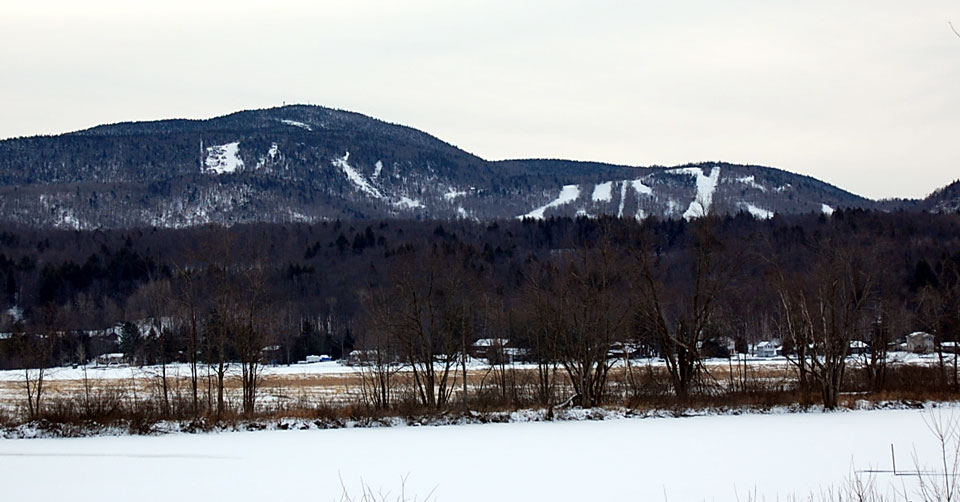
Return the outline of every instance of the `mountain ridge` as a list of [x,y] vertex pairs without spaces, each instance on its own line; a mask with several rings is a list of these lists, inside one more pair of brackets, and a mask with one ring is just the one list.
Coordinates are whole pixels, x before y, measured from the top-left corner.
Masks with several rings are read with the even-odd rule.
[[213,223],[316,221],[339,218],[490,219],[562,216],[698,217],[709,212],[727,214],[747,212],[757,217],[815,211],[829,213],[840,208],[936,210],[953,207],[949,199],[936,203],[909,199],[896,203],[870,200],[809,176],[770,167],[719,162],[702,162],[670,167],[629,165],[559,159],[527,159],[485,160],[424,131],[348,111],[309,105],[288,106],[240,111],[207,119],[172,119],[104,124],[64,134],[0,140],[0,220],[39,226],[75,228],[109,228],[139,226],[177,227]]

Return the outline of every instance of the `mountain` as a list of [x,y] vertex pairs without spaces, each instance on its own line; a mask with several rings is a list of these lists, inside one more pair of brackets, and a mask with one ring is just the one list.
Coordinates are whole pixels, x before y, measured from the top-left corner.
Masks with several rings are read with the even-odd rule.
[[487,161],[421,131],[350,112],[314,106],[297,105],[246,111],[206,120],[168,120],[111,124],[60,135],[0,140],[0,220],[35,226],[85,229],[145,226],[177,227],[213,223],[312,221],[340,218],[456,218],[487,219],[610,214],[624,216],[696,217],[706,212],[735,213],[743,211],[762,218],[778,213],[831,212],[838,208],[876,208],[879,204],[815,179],[767,167],[708,162],[674,167],[641,167],[561,160],[523,160]]
[[946,213],[953,213],[960,212],[960,179],[934,192],[921,202],[922,208],[927,211],[931,212]]

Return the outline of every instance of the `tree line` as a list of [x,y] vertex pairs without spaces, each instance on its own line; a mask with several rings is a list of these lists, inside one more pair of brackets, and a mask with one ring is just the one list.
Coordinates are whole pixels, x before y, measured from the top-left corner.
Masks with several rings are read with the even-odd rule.
[[[427,409],[469,408],[468,355],[477,340],[504,340],[532,365],[534,403],[549,407],[568,402],[587,407],[608,403],[617,355],[654,355],[664,360],[663,384],[677,400],[712,392],[715,385],[703,362],[710,356],[742,351],[750,343],[777,338],[795,369],[798,389],[833,408],[843,390],[851,341],[870,347],[866,366],[872,391],[882,391],[888,384],[887,349],[902,334],[922,330],[934,335],[937,347],[948,347],[960,334],[960,216],[850,211],[757,220],[746,214],[685,220],[586,218],[487,222],[431,221],[327,222],[313,225],[269,224],[200,227],[179,230],[151,229],[76,232],[0,227],[0,279],[6,311],[0,326],[0,365],[24,370],[24,389],[30,415],[42,409],[45,367],[85,364],[104,353],[120,351],[133,363],[158,365],[161,408],[181,407],[180,413],[220,416],[228,411],[223,394],[232,370],[240,376],[243,414],[255,413],[264,363],[290,364],[316,353],[343,359],[353,350],[363,358],[363,391],[368,404],[381,409],[398,405],[396,387],[401,371],[408,375],[412,398]],[[189,366],[189,399],[177,403],[169,394],[166,366],[175,362]],[[956,358],[939,350],[941,386],[959,389]],[[497,377],[504,394],[511,375],[499,359]]]

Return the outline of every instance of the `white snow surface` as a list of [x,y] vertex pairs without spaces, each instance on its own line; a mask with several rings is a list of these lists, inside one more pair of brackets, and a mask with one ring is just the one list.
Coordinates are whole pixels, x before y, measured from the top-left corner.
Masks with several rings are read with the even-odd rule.
[[609,202],[612,198],[612,188],[613,182],[606,182],[595,185],[595,187],[592,196],[593,201]]
[[822,213],[828,216],[832,215],[833,214],[835,210],[831,206],[822,203],[821,205],[821,209]]
[[[398,498],[402,484],[407,499],[466,502],[507,501],[669,500],[684,501],[801,500],[828,487],[840,487],[853,471],[891,468],[890,444],[896,448],[898,470],[915,470],[911,457],[914,451],[922,468],[935,469],[939,450],[923,419],[931,414],[960,412],[952,408],[941,410],[895,410],[789,414],[700,416],[684,418],[633,418],[602,421],[524,422],[524,412],[514,414],[515,423],[498,424],[245,432],[0,441],[0,460],[4,500],[99,502],[122,493],[135,493],[140,501],[188,501],[341,500],[342,486],[358,500],[361,482],[391,500]],[[872,476],[882,493],[901,488],[914,494],[917,478],[881,472]]]
[[443,194],[444,199],[448,201],[452,201],[460,197],[466,196],[469,192],[462,190],[458,190],[452,186],[447,192]]
[[580,195],[580,190],[578,185],[565,185],[556,199],[551,202],[524,215],[520,218],[530,218],[543,219],[545,211],[550,208],[561,206],[577,200]]
[[363,192],[375,198],[382,198],[383,196],[380,191],[366,180],[360,172],[350,165],[348,161],[350,154],[348,150],[343,157],[336,158],[332,161],[333,165],[343,170],[347,177],[352,182]]
[[631,180],[630,184],[633,188],[638,194],[647,195],[652,195],[653,193],[652,188],[644,184],[642,179]]
[[281,121],[283,124],[301,128],[312,132],[312,127],[308,124],[292,120],[283,119]]
[[405,196],[401,196],[395,204],[398,207],[408,209],[422,208],[425,207],[419,200],[412,199]]
[[375,168],[373,173],[372,176],[373,179],[377,179],[380,175],[382,171],[383,167],[383,165],[382,161],[378,160],[375,164]]
[[734,178],[739,182],[746,185],[764,192],[767,190],[763,185],[758,184],[755,180],[755,177],[752,175],[750,176]]
[[719,181],[720,173],[720,168],[716,166],[712,167],[709,175],[705,175],[702,168],[681,168],[668,170],[669,173],[684,175],[691,175],[696,177],[697,192],[695,197],[683,215],[686,220],[705,216],[709,211],[712,201],[713,195]]
[[205,160],[205,172],[212,172],[217,174],[232,173],[243,167],[243,162],[239,154],[239,142],[233,142],[223,145],[210,146],[206,148],[207,156]]
[[759,207],[749,203],[742,203],[742,207],[748,211],[752,215],[757,218],[762,219],[768,219],[774,216],[773,212]]

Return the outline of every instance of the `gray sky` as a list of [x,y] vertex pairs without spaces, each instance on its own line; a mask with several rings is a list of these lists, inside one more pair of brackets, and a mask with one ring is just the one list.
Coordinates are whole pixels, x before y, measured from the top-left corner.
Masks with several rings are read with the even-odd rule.
[[369,1],[359,0],[270,2],[181,0],[4,0],[0,25],[0,138],[64,132],[110,122],[182,117],[200,118],[299,101],[351,110],[422,129],[484,158],[551,157],[645,165],[717,160],[768,165],[811,175],[868,197],[921,196],[960,177],[960,42],[946,22],[960,25],[960,5],[955,0],[915,1],[569,1]]

